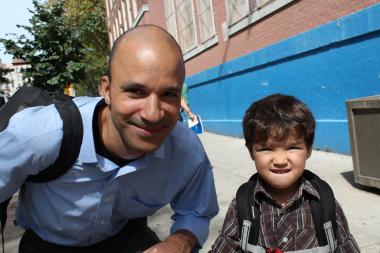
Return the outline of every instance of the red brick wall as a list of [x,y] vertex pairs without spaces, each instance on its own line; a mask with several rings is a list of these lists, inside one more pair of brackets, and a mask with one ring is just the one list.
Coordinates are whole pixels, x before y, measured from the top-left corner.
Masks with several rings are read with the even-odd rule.
[[[228,40],[224,42],[221,26],[226,20],[225,0],[213,0],[213,5],[215,22],[218,39],[218,44],[188,60],[186,64],[187,77],[204,70],[249,53],[253,51],[301,33],[331,21],[350,14],[372,5],[380,2],[380,0],[297,0],[279,10],[273,14],[251,25],[245,29],[230,36]],[[147,3],[149,7],[149,11],[145,13],[139,24],[155,24],[160,26],[166,28],[165,12],[163,0],[143,0],[138,4]],[[117,12],[115,10],[120,4],[120,0],[116,0],[111,19],[115,18]]]
[[219,41],[217,45],[188,60],[186,64],[186,68],[187,76],[189,76],[211,67],[216,66],[230,60],[249,53],[253,51],[293,36],[334,20],[350,14],[369,6],[380,2],[380,0],[301,0],[295,1],[273,14],[249,26],[248,28],[229,37],[227,41],[223,41],[223,34],[221,28],[221,24],[226,21],[226,13],[224,0],[213,0],[213,5],[215,16],[215,21],[216,29]]
[[162,0],[149,0],[145,2],[147,2],[149,7],[149,11],[145,13],[144,17],[143,18],[139,24],[154,24],[162,27],[166,29],[166,23],[165,14],[164,1]]

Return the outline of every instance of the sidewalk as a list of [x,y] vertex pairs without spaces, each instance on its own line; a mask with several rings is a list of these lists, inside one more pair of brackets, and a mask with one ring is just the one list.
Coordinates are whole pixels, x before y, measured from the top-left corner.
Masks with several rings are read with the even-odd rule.
[[[318,151],[314,151],[307,163],[307,168],[317,174],[328,182],[334,190],[336,198],[342,206],[347,217],[351,231],[360,246],[362,253],[380,253],[380,190],[373,188],[359,186],[354,184],[352,160],[350,156],[336,154]],[[206,133],[199,135],[203,143],[214,168],[214,173],[220,208],[220,212],[211,222],[209,238],[201,251],[203,253],[208,251],[221,229],[226,211],[230,202],[234,196],[239,185],[246,181],[250,175],[254,173],[254,165],[249,156],[247,149],[245,148],[243,139],[235,138],[215,134]],[[165,207],[158,212],[155,216],[149,219],[149,224],[159,235],[163,239],[168,235],[171,223],[170,219],[171,211],[169,207]],[[16,253],[17,251],[20,230],[12,226],[6,229],[6,253]],[[7,221],[12,221],[13,217],[9,217]]]

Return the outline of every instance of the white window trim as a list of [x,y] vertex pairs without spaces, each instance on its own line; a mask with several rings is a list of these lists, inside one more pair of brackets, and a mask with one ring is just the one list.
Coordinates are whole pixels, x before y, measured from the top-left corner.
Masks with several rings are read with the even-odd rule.
[[201,44],[199,44],[192,49],[187,52],[183,55],[184,61],[186,61],[193,57],[197,55],[214,45],[218,43],[218,37],[219,36],[215,35],[203,43]]
[[224,23],[222,24],[222,28],[224,35],[226,41],[229,38],[226,38],[254,23],[268,15],[272,13],[290,3],[295,0],[277,0],[273,2],[266,5],[262,8],[255,11],[247,17],[232,25],[228,27],[229,26]]
[[141,20],[144,14],[149,11],[149,7],[148,4],[145,4],[141,6],[138,12],[136,17],[132,23],[131,28],[132,28],[136,27]]

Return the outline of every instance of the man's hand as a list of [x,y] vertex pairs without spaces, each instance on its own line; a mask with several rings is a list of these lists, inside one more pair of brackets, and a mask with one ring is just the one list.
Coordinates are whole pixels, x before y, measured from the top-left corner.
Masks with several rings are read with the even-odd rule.
[[190,119],[193,121],[197,118],[196,117],[190,110],[188,113]]
[[197,240],[195,236],[190,232],[185,230],[180,230],[175,233],[167,238],[162,242],[155,245],[143,252],[146,253],[190,253],[192,249],[196,246],[197,242]]

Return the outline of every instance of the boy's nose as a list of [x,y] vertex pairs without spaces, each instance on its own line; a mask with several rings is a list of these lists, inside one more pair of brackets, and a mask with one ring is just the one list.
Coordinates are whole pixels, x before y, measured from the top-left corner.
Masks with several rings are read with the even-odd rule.
[[288,161],[287,157],[286,152],[280,151],[278,151],[274,153],[273,162],[276,166],[286,166]]

